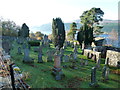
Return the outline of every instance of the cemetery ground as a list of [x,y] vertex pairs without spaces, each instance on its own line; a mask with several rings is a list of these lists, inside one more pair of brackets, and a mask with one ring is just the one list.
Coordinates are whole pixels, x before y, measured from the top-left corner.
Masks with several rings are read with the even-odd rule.
[[[22,45],[18,45],[15,41],[14,44],[14,48],[11,52],[12,61],[20,68],[23,73],[26,73],[26,77],[24,78],[26,83],[30,85],[31,88],[93,88],[89,86],[89,84],[91,81],[91,68],[95,66],[96,64],[93,60],[89,59],[86,58],[88,57],[81,55],[82,51],[79,47],[78,52],[76,66],[79,68],[77,69],[73,69],[70,67],[69,67],[71,64],[71,62],[61,62],[61,66],[62,70],[65,75],[65,77],[61,80],[57,81],[51,73],[52,73],[52,69],[54,64],[54,62],[47,62],[47,51],[50,50],[54,50],[54,48],[53,44],[49,44],[52,46],[48,47],[44,47],[42,48],[43,54],[43,63],[38,63],[38,52],[34,52],[34,48],[38,46],[35,46],[31,47],[30,52],[30,57],[34,58],[34,63],[29,63],[29,64],[21,62],[23,61],[23,53],[21,55],[18,55],[17,52],[17,48]],[[105,61],[105,59],[102,59],[100,67],[101,68],[96,70],[96,75],[97,81],[99,85],[100,86],[96,88],[119,88],[120,84],[120,79],[119,81],[120,75],[120,69],[118,70],[117,68],[111,67],[110,68],[109,80],[105,81],[103,81],[102,76],[102,69],[104,65]],[[68,46],[65,50],[64,55],[69,55],[73,52],[73,48],[69,47]],[[88,65],[80,65],[81,59],[81,58],[84,59],[88,60]],[[23,49],[22,48],[22,53],[23,51]],[[65,66],[66,64],[66,68]],[[54,58],[53,59],[54,61]]]

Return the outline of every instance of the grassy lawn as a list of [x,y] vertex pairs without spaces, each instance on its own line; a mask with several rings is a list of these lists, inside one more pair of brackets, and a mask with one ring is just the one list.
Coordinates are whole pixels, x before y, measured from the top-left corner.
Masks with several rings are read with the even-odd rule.
[[[22,62],[23,56],[23,54],[22,55],[18,55],[17,53],[17,49],[19,46],[23,47],[20,45],[19,45],[14,42],[15,47],[14,48],[11,52],[12,59],[15,63],[18,67],[19,66],[22,72],[27,72],[29,73],[29,77],[25,80],[31,87],[32,88],[92,88],[89,85],[91,77],[91,68],[97,64],[93,61],[94,60],[88,59],[88,65],[86,66],[80,66],[80,58],[87,59],[87,57],[80,54],[82,53],[81,49],[78,49],[79,54],[78,55],[78,60],[77,65],[78,69],[77,70],[70,68],[69,65],[71,65],[71,62],[62,62],[61,64],[62,69],[62,70],[65,75],[65,76],[62,80],[58,81],[56,81],[52,74],[51,74],[54,62],[47,62],[47,56],[46,52],[49,50],[54,50],[54,47],[51,43],[51,47],[44,47],[43,50],[43,57],[44,63],[37,63],[38,53],[33,51],[33,49],[36,47],[31,47],[30,53],[30,57],[34,58],[34,63],[30,64],[26,64]],[[97,79],[99,86],[98,88],[118,88],[119,85],[120,87],[120,82],[119,80],[120,76],[116,74],[110,72],[109,79],[107,82],[104,82],[101,80],[102,76],[102,68],[104,64],[102,63],[101,66],[102,67],[98,70],[97,71]],[[72,54],[73,48],[69,47],[68,46],[66,50],[65,48],[65,55],[70,55],[71,52]],[[62,67],[63,65],[67,65],[68,67],[66,68],[64,68]],[[104,62],[104,59],[101,61]],[[113,70],[113,68],[109,69],[112,70]],[[22,51],[23,52],[23,48]]]

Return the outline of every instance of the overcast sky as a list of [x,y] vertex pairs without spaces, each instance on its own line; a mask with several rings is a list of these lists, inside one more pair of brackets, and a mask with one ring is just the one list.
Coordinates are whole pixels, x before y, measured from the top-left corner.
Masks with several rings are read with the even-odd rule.
[[84,11],[91,9],[92,7],[101,8],[104,12],[105,13],[103,18],[105,19],[109,19],[116,20],[118,19],[118,1],[120,0],[0,0],[0,16],[6,19],[8,19],[12,20],[16,22],[16,24],[21,25],[25,22],[29,27],[35,26],[39,25],[39,26],[46,23],[52,22],[52,18],[61,17],[61,19],[64,21],[62,22],[66,22],[74,20],[79,19],[79,17],[83,12]]

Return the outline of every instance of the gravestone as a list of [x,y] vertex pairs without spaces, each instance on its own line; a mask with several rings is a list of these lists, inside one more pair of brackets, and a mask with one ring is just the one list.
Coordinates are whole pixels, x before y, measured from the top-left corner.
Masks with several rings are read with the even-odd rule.
[[69,56],[68,55],[64,55],[64,59],[63,57],[64,62],[69,62]]
[[6,53],[10,54],[11,47],[10,49],[10,43],[6,41],[2,41],[2,47],[5,51]]
[[73,53],[73,58],[76,62],[77,60],[77,54],[75,53]]
[[38,63],[43,63],[42,57],[42,53],[40,51],[38,54]]
[[106,65],[103,67],[102,76],[104,81],[106,81],[110,78],[108,78],[109,74],[109,69]]
[[52,56],[51,51],[47,51],[47,62],[52,62],[53,60],[52,61]]
[[80,59],[80,65],[83,66],[85,65],[85,63],[84,59]]
[[26,48],[24,50],[24,55],[23,62],[34,62],[29,56],[29,50],[30,49]]
[[61,64],[60,55],[56,54],[54,57],[54,68],[52,69],[52,73],[55,77],[55,80],[61,80],[62,79],[64,75],[61,68]]
[[78,53],[77,50],[77,46],[75,44],[74,49],[74,53]]
[[23,43],[22,47],[23,47],[24,50],[27,46],[26,45],[26,43]]
[[70,61],[73,61],[73,54],[71,53],[69,57],[70,57]]
[[99,59],[98,58],[96,68],[100,68],[100,66],[101,60]]
[[85,64],[87,67],[88,63],[88,60],[85,60]]
[[60,59],[62,63],[63,61],[64,51],[65,50],[61,48],[60,51]]
[[96,67],[92,67],[91,74],[91,83],[89,85],[92,87],[97,87],[98,86],[96,78]]
[[18,47],[18,53],[16,54],[22,54],[21,49],[21,47]]

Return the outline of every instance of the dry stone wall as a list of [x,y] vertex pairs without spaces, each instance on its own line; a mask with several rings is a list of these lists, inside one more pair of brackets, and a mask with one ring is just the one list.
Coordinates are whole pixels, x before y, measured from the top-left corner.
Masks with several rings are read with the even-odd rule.
[[109,50],[107,50],[107,52],[105,64],[109,63],[107,64],[111,66],[117,67],[118,60],[120,63],[120,52]]
[[94,59],[97,63],[100,58],[101,60],[101,52],[93,51],[88,49],[84,49],[84,56],[86,56],[90,59],[94,57]]

